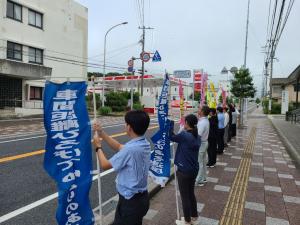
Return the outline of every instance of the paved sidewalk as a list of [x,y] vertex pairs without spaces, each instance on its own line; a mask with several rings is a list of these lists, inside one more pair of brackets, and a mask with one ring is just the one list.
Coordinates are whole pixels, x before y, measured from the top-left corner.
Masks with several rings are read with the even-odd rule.
[[276,116],[268,116],[271,121],[273,125],[279,134],[280,137],[283,142],[287,147],[288,152],[290,153],[292,157],[297,163],[300,167],[300,125],[298,124],[292,123],[289,121],[285,121],[285,116],[280,117]]
[[[238,136],[231,141],[230,146],[223,155],[218,157],[217,167],[208,169],[208,183],[203,187],[196,187],[196,195],[198,203],[198,209],[200,217],[199,222],[194,224],[207,225],[227,224],[230,225],[238,224],[251,225],[300,225],[300,170],[296,168],[279,137],[275,130],[266,116],[262,115],[259,110],[255,110],[248,118],[248,125],[247,129],[238,130]],[[154,197],[151,201],[150,209],[145,219],[143,224],[148,225],[175,225],[176,213],[175,191],[174,180]],[[183,216],[181,208],[181,200],[180,205],[181,216]]]

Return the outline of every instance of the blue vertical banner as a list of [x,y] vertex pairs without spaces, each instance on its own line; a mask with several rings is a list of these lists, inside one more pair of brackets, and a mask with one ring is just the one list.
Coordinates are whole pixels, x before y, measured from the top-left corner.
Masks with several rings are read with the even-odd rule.
[[163,187],[169,179],[170,175],[171,162],[170,161],[171,154],[170,153],[170,140],[169,135],[170,121],[168,118],[168,96],[170,85],[170,81],[167,73],[162,88],[161,96],[160,94],[158,109],[157,108],[158,114],[159,130],[154,135],[151,139],[154,145],[154,149],[151,153],[151,162],[150,166],[149,175],[153,180],[155,182]]
[[91,130],[88,113],[86,108],[85,95],[87,86],[85,82],[67,82],[60,84],[50,82],[46,82],[44,93],[44,124],[47,135],[46,144],[46,151],[44,159],[44,168],[52,178],[56,181],[59,193],[58,202],[58,208],[56,214],[56,218],[59,225],[90,225],[94,224],[94,219],[92,209],[89,200],[89,193],[92,181],[92,177],[91,173],[92,167],[91,134]]

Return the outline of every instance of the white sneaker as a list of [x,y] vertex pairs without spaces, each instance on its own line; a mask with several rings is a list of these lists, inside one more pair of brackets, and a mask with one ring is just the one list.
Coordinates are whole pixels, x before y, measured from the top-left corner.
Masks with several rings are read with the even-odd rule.
[[189,223],[183,220],[176,220],[175,223],[176,221],[176,225],[192,225],[192,223]]

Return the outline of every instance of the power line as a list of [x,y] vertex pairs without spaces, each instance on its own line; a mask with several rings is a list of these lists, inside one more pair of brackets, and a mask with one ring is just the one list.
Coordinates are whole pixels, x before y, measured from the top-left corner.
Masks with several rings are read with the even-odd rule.
[[[115,49],[107,52],[106,54],[111,54],[116,52],[121,51],[125,49],[127,49],[138,45],[139,43],[137,42],[135,42],[126,46],[124,46],[120,48]],[[102,56],[103,56],[104,53],[100,53],[102,54],[99,54],[89,57],[89,59],[96,58]]]
[[279,35],[278,40],[279,40],[282,34],[287,22],[289,16],[294,3],[294,0],[291,0],[289,3],[285,18],[283,23],[282,28]]
[[[81,61],[70,59],[53,56],[48,55],[44,54],[43,55],[43,59],[46,59],[50,61],[54,61],[63,63],[75,65],[92,68],[103,68],[104,65],[103,64],[89,63]],[[127,70],[127,68],[125,67],[107,66],[109,68],[119,70]],[[22,51],[22,55],[29,56],[30,56],[29,51]],[[0,47],[0,49],[7,50],[7,47]]]
[[[101,61],[90,59],[94,57],[84,57],[75,55],[62,52],[61,52],[54,50],[49,49],[45,49],[44,52],[51,52],[67,56],[69,56],[83,60],[87,60],[96,62],[97,63],[101,63],[104,61]],[[135,45],[135,46],[139,44],[136,42],[133,44],[131,44],[127,46],[120,48],[122,49],[126,47],[127,48],[128,48]],[[109,64],[122,66],[126,67],[126,65],[122,64],[117,64],[112,62],[108,62]],[[7,42],[7,40],[6,39],[2,39],[0,38],[1,41]],[[118,51],[120,49],[115,49],[110,52]],[[48,56],[55,57],[55,56],[48,55]],[[5,47],[0,47],[0,48],[4,48]],[[27,46],[29,47],[31,47],[32,46]],[[24,45],[26,46],[28,45]]]
[[[274,41],[278,42],[277,41],[277,36],[279,33],[280,26],[282,21],[283,11],[284,11],[285,1],[287,0],[283,0],[282,3],[279,16],[277,25],[275,34],[274,38]],[[276,49],[276,44],[275,47]]]

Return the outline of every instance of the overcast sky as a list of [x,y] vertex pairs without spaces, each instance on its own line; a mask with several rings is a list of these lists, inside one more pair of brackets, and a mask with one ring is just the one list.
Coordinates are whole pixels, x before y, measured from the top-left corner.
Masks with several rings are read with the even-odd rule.
[[[240,67],[243,63],[244,53],[247,1],[246,0],[145,0],[145,26],[150,26],[155,29],[146,32],[146,50],[152,52],[159,50],[163,61],[159,63],[146,62],[146,69],[151,73],[162,73],[165,69],[169,72],[181,69],[198,69],[202,68],[210,74],[216,75],[212,79],[217,80],[225,77],[219,73],[225,65],[228,68],[235,66]],[[140,24],[136,0],[76,0],[89,9],[89,57],[97,61],[103,61],[103,46],[105,32],[112,26],[127,20],[128,25],[120,26],[109,33],[107,41],[107,58],[108,64],[126,68],[128,59],[134,56],[138,57],[142,47],[138,44],[142,31],[137,28]],[[250,19],[247,64],[257,85],[261,85],[261,76],[263,69],[264,56],[262,46],[266,45],[266,36],[269,0],[251,0],[250,9]],[[295,3],[276,52],[276,56],[279,61],[274,62],[274,77],[287,77],[300,63],[300,12],[300,1],[295,1]]]

